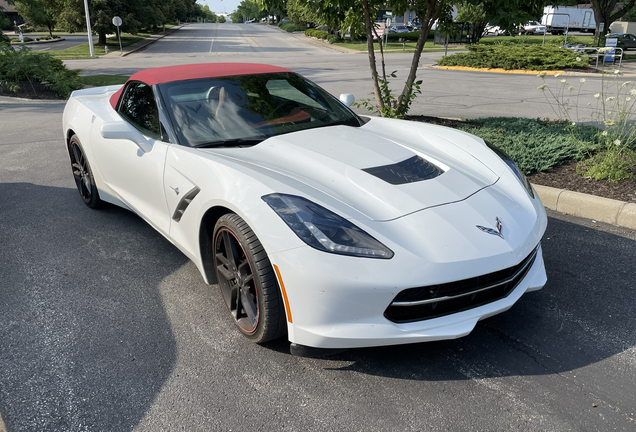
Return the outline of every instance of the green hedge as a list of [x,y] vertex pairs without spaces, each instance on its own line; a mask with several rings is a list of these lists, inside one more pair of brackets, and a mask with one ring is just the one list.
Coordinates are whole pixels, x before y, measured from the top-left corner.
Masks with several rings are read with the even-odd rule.
[[292,23],[282,23],[278,26],[282,29],[287,32],[292,32],[301,31],[305,30],[305,28]]
[[551,122],[538,119],[494,117],[490,118],[469,120],[476,127],[461,127],[459,128],[480,137],[492,145],[503,150],[510,155],[524,173],[528,174],[542,171],[561,164],[566,160],[574,158],[579,159],[584,157],[583,151],[595,150],[601,146],[597,141],[598,135],[598,128],[591,126],[576,126],[576,134],[568,122]]
[[468,53],[460,53],[446,56],[436,62],[442,66],[461,66],[479,68],[502,68],[508,70],[516,69],[535,70],[546,70],[579,69],[586,68],[589,64],[588,58],[584,57],[570,50],[554,46],[524,45],[504,46],[470,45]]
[[14,92],[21,81],[36,81],[56,92],[62,97],[67,98],[73,90],[84,88],[78,76],[79,71],[67,69],[61,60],[57,59],[46,53],[33,53],[26,47],[16,50],[9,46],[0,46],[0,86]]
[[[388,36],[388,40],[394,42],[398,42],[398,40],[402,38],[407,40],[408,41],[415,41],[419,40],[420,32],[410,32],[408,33],[399,33],[389,34]],[[430,31],[428,35],[428,39],[430,39],[434,38],[434,31]]]
[[328,32],[315,29],[308,29],[305,31],[305,35],[310,37],[314,37],[320,39],[327,39],[328,35]]

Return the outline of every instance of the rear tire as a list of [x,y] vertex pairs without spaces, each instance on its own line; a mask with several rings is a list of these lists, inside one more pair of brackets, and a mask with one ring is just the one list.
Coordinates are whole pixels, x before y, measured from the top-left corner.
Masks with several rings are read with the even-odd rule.
[[91,208],[96,209],[102,204],[90,165],[78,137],[74,133],[69,140],[69,151],[74,179],[80,195],[85,204]]
[[286,315],[275,274],[266,252],[257,237],[244,220],[237,215],[230,213],[221,217],[215,225],[213,241],[214,251],[214,263],[218,283],[226,305],[240,332],[253,342],[261,344],[281,337],[286,331]]

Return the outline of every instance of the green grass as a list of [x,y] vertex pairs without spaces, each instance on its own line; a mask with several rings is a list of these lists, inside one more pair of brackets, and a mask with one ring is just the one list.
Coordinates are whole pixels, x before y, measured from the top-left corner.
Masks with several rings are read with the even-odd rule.
[[[335,43],[335,45],[363,52],[367,52],[367,44],[365,40],[361,42],[351,42]],[[398,42],[398,43],[389,42],[387,45],[383,45],[383,49],[387,52],[402,52],[403,44]],[[444,51],[444,47],[440,45],[434,45],[432,41],[428,40],[425,44],[423,51],[424,52]],[[415,52],[416,42],[407,42],[405,48],[405,52]],[[449,47],[449,51],[463,50],[465,48],[456,46],[452,48]],[[375,52],[379,52],[379,43],[374,43]]]
[[80,76],[81,81],[85,85],[96,86],[106,86],[111,85],[124,84],[128,80],[129,76],[111,75],[94,75],[92,76]]
[[[56,58],[65,59],[75,59],[90,58],[90,51],[89,44],[87,43],[63,50],[51,50],[46,52]],[[136,35],[131,35],[127,33],[122,33],[121,41],[122,43],[122,47],[126,47],[143,40],[153,34],[151,33],[140,33]],[[115,36],[107,38],[107,45],[110,51],[119,51],[119,45],[118,38]],[[105,47],[94,44],[94,52],[95,56],[105,55]]]
[[[479,42],[479,44],[486,45],[493,45],[514,43],[531,44],[537,44],[541,45],[543,42],[543,36],[533,36],[525,35],[523,36],[508,36],[488,37],[482,38]],[[573,43],[592,44],[594,40],[594,36],[568,36],[568,43]],[[561,44],[565,41],[565,36],[546,35],[545,40],[546,44],[550,43],[553,44]]]

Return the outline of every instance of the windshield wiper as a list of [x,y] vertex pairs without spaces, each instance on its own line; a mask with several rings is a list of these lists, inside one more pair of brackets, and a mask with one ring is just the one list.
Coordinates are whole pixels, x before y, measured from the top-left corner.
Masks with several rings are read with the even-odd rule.
[[245,145],[249,146],[258,144],[268,138],[266,137],[254,137],[250,138],[239,138],[222,140],[214,141],[197,145],[194,147],[199,148],[225,147],[233,147]]

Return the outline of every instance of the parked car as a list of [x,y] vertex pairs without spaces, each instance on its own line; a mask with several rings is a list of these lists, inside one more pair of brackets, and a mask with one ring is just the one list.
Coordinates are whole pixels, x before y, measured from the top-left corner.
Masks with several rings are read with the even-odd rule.
[[500,28],[499,26],[495,26],[487,25],[484,30],[484,35],[496,36],[500,36],[505,34],[505,31]]
[[[431,124],[386,118],[359,116],[349,109],[355,99],[350,93],[335,97],[303,77],[284,68],[256,64],[219,63],[172,66],[138,71],[122,86],[97,87],[73,92],[64,109],[62,142],[81,200],[91,209],[107,202],[138,214],[193,261],[207,283],[214,286],[237,330],[258,344],[287,335],[294,355],[317,349],[337,349],[455,339],[469,334],[480,320],[511,309],[524,293],[541,289],[547,280],[540,243],[547,226],[546,212],[532,185],[507,155],[480,138],[458,130]],[[525,316],[512,314],[508,319],[521,321]],[[119,217],[115,211],[102,217]]]
[[622,48],[624,50],[632,49],[636,49],[636,38],[633,34],[623,33],[613,33],[608,36],[610,38],[616,38],[618,39],[617,43],[618,47]]
[[411,31],[421,31],[422,26],[421,23],[417,22],[408,22],[407,24],[407,28]]
[[546,30],[546,27],[540,24],[539,22],[535,21],[530,21],[529,23],[523,26],[520,30],[520,34],[544,34]]
[[408,33],[409,31],[407,27],[403,25],[395,25],[391,27],[390,26],[389,33],[395,34],[396,33]]

